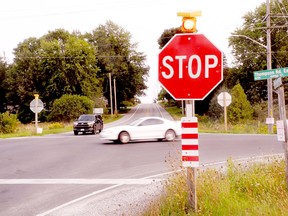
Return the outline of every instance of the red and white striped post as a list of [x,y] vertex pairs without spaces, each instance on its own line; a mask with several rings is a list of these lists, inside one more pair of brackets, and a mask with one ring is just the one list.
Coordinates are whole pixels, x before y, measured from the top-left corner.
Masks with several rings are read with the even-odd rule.
[[197,212],[197,202],[196,187],[197,171],[196,169],[199,165],[199,158],[198,127],[198,120],[195,116],[195,107],[194,101],[189,101],[188,99],[186,106],[186,117],[181,117],[182,135],[181,139],[182,147],[182,166],[187,169],[187,174],[188,196],[188,205],[192,208],[194,212]]
[[199,153],[198,132],[198,121],[197,117],[184,117],[181,119],[182,135],[181,141],[182,145],[182,163],[183,167],[199,167]]

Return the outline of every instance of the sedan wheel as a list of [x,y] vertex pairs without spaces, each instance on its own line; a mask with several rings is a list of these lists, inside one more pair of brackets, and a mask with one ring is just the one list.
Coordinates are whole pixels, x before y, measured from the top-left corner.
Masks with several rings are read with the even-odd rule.
[[130,137],[128,133],[126,132],[121,132],[119,136],[119,139],[120,143],[125,144],[129,142],[130,141]]
[[170,129],[171,130],[167,130],[165,134],[165,139],[168,141],[174,141],[176,137],[176,135],[174,131]]

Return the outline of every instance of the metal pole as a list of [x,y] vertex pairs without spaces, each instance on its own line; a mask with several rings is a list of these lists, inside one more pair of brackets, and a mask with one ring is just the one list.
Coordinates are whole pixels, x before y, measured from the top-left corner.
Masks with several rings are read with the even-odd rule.
[[225,132],[227,132],[227,113],[226,98],[226,92],[223,93],[223,98],[224,112],[224,118]]
[[[271,52],[271,29],[270,4],[270,0],[266,0],[266,15],[267,21],[266,19],[267,33],[267,70],[268,70],[272,69]],[[273,126],[274,122],[273,117],[273,99],[272,78],[268,78],[270,79],[267,79],[267,84],[268,102],[268,121],[265,122],[268,123],[268,133],[273,133]]]
[[35,106],[35,120],[36,134],[38,133],[38,96],[36,96],[35,99],[36,99]]
[[[196,184],[196,179],[197,171],[195,167],[187,167],[187,176],[188,194],[188,203],[194,212],[197,212],[197,203]],[[186,103],[186,117],[194,117],[195,115],[195,101],[193,100],[187,100]]]
[[113,118],[113,105],[112,94],[112,90],[111,77],[111,73],[109,73],[109,80],[110,94],[110,101],[111,115]]
[[114,78],[113,82],[114,80],[114,97],[115,105],[115,109],[114,114],[117,114],[117,103],[116,90],[116,79]]
[[286,187],[288,187],[288,126],[287,126],[285,102],[284,88],[282,85],[278,90],[278,94],[279,108],[280,120],[283,120],[284,136],[284,140],[283,144],[285,159],[286,164],[285,168],[286,176]]

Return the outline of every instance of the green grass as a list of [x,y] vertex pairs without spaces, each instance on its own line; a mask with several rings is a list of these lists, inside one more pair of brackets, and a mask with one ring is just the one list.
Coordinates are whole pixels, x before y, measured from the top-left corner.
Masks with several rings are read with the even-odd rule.
[[[225,130],[224,120],[223,119],[219,120],[213,120],[213,121],[206,116],[200,116],[196,115],[197,118],[198,116],[198,129],[200,133],[224,133],[245,134],[267,134],[268,132],[268,128],[266,124],[257,120],[251,120],[240,123],[234,124],[232,124],[228,122],[227,126],[227,130]],[[175,107],[165,107],[165,110],[170,113],[171,116],[176,120],[181,120],[181,117],[183,117],[182,110],[183,109]],[[274,126],[274,133],[276,133],[276,126]]]
[[157,200],[152,203],[147,211],[142,215],[147,216],[160,216],[173,215],[177,216],[206,215],[232,215],[239,216],[246,215],[253,216],[264,215],[281,216],[288,215],[288,193],[285,178],[285,160],[273,158],[269,163],[253,163],[248,166],[235,164],[230,161],[227,162],[227,169],[223,170],[209,169],[202,171],[198,170],[197,182],[196,185],[198,203],[196,212],[193,212],[188,206],[188,189],[186,181],[186,174],[184,170],[175,174],[166,182],[165,193]]
[[[188,191],[189,191],[185,169],[179,172],[177,172],[166,181],[164,187],[164,192],[160,198],[150,203],[150,206],[143,216],[164,216],[168,215],[175,216],[192,216],[197,215],[236,216],[240,216],[244,215],[253,216],[263,215],[280,216],[288,215],[288,187],[285,177],[285,161],[280,158],[274,158],[266,163],[259,163],[254,162],[247,165],[234,164],[231,160],[227,160],[227,165],[220,169],[209,169],[197,170],[196,190],[197,204],[197,211],[193,211],[189,206],[188,199]],[[199,128],[199,132],[236,133],[259,133],[264,134],[268,132],[267,126],[257,121],[251,121],[235,125],[228,124],[228,129],[226,132],[223,122],[219,121],[210,122],[206,116],[198,116]],[[182,116],[182,110],[176,107],[165,108],[176,120],[180,120]]]
[[[24,137],[27,136],[41,136],[49,134],[55,134],[68,132],[73,130],[73,122],[69,123],[52,122],[49,122],[45,123],[39,123],[38,126],[39,128],[43,128],[43,130],[41,134],[37,134],[35,124],[22,124],[18,127],[16,132],[15,133],[3,134],[0,133],[0,138]],[[114,115],[113,117],[110,115],[103,115],[104,126],[105,128],[105,124],[115,121],[123,117],[123,115]]]

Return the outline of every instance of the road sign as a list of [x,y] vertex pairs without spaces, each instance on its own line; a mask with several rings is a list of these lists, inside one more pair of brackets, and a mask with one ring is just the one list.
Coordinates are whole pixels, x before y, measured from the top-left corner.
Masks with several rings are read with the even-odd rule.
[[160,52],[158,58],[158,80],[167,91],[177,100],[202,100],[223,80],[223,56],[221,51],[214,45],[202,34],[185,33],[187,34],[176,34],[163,48]]
[[288,67],[284,68],[278,68],[269,70],[255,71],[254,74],[254,80],[256,81],[260,80],[264,80],[272,78],[284,77],[288,76]]
[[282,78],[280,77],[276,78],[278,79],[273,80],[274,89],[277,89],[282,86]]
[[217,100],[220,106],[221,105],[223,107],[225,107],[226,105],[226,107],[230,105],[232,101],[232,99],[231,95],[227,92],[222,92],[218,95]]
[[93,114],[103,114],[103,108],[94,108],[93,110]]
[[34,99],[30,102],[30,106],[31,112],[32,110],[35,114],[37,110],[37,113],[41,112],[43,110],[44,106],[43,102],[39,99]]
[[182,163],[183,167],[199,167],[199,153],[198,132],[198,121],[197,117],[182,117],[181,120],[182,136],[181,140],[182,144]]

